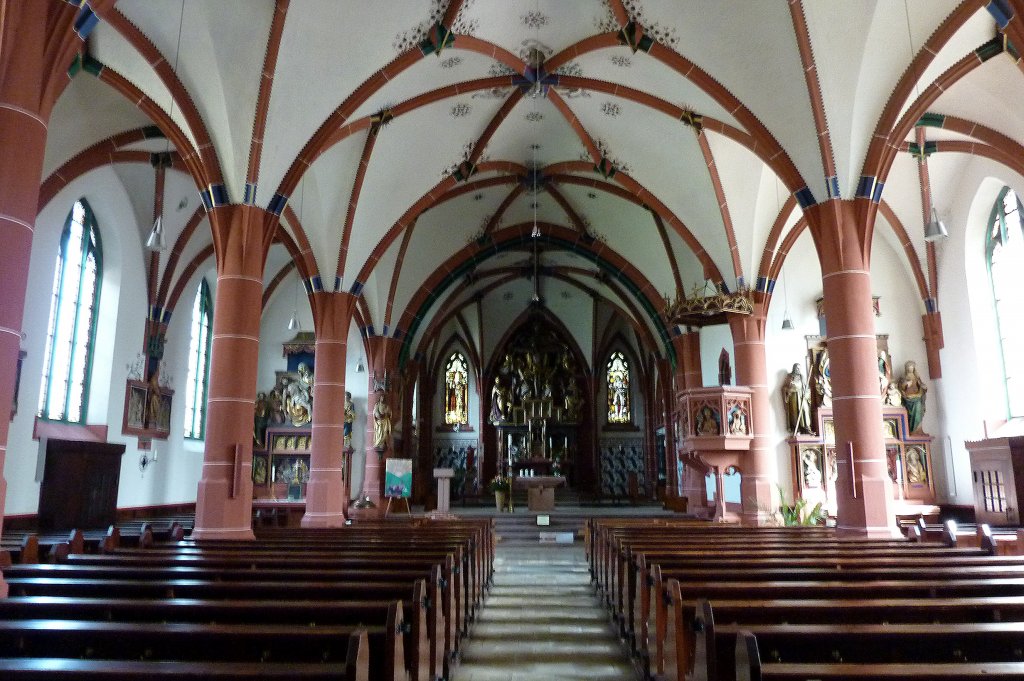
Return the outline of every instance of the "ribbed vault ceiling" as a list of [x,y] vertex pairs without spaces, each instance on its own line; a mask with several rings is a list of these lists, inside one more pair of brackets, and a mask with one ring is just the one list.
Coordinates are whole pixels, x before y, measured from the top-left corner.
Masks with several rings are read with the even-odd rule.
[[[785,233],[771,239],[772,225],[791,196],[805,187],[820,203],[831,175],[843,199],[853,196],[889,107],[901,113],[939,81],[943,90],[928,110],[979,124],[1016,141],[1024,140],[1024,114],[1018,105],[1022,74],[1013,54],[984,46],[998,36],[994,20],[981,3],[950,0],[817,0],[792,3],[782,0],[391,0],[386,3],[347,0],[120,0],[102,13],[85,49],[107,72],[102,82],[83,72],[71,81],[56,109],[46,159],[47,175],[104,138],[151,124],[107,79],[114,74],[149,98],[182,130],[194,148],[178,150],[187,155],[205,154],[205,176],[189,183],[220,179],[232,204],[250,201],[267,208],[288,200],[284,227],[296,242],[310,244],[317,274],[326,289],[366,290],[365,323],[395,331],[414,313],[443,314],[483,295],[496,296],[532,271],[529,245],[480,250],[491,236],[512,228],[528,232],[535,221],[576,235],[577,253],[546,243],[541,250],[543,284],[607,300],[659,335],[640,298],[692,287],[710,276],[731,286],[765,277]],[[905,153],[893,164],[883,197],[919,252],[923,253],[918,165]],[[1011,172],[999,162],[964,153],[940,153],[929,158],[940,209],[959,199],[957,180],[967,162],[991,163],[994,176]],[[429,309],[417,307],[422,282],[458,260],[461,252],[473,262]],[[199,204],[194,190],[180,180],[168,183],[168,229],[180,231]],[[633,292],[604,271],[620,260],[632,264],[644,277]],[[138,178],[126,181],[144,229],[151,198]],[[977,141],[973,132],[928,127],[928,141]],[[163,151],[164,139],[148,139],[124,148]],[[195,230],[193,252],[210,242],[209,229]],[[915,72],[910,62],[921,53],[935,53]],[[134,162],[127,172],[153,175],[148,165]],[[906,75],[911,85],[905,98],[893,94]],[[386,302],[392,288],[395,301],[389,318]],[[898,143],[917,140],[913,127]],[[968,62],[950,81],[950,67]],[[278,251],[268,267],[281,268]]]

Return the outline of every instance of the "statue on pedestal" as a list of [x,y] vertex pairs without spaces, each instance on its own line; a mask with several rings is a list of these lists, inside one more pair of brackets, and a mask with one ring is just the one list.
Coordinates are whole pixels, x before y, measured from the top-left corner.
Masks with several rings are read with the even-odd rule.
[[390,436],[392,427],[391,420],[391,409],[388,404],[383,390],[378,389],[376,392],[376,402],[373,410],[374,428],[374,445],[379,450],[386,449]]
[[801,371],[799,363],[795,363],[783,384],[782,391],[785,407],[788,430],[794,435],[802,433],[807,434],[812,433],[811,424],[809,398],[809,391]]
[[297,368],[297,378],[287,383],[284,389],[285,413],[295,427],[305,425],[311,421],[312,407],[312,397],[313,375],[307,365],[300,363]]
[[491,400],[490,421],[495,423],[509,420],[509,413],[511,395],[509,390],[506,386],[502,384],[500,376],[496,376],[494,380],[494,385],[491,392]]
[[927,387],[920,378],[914,361],[906,361],[904,368],[904,374],[898,382],[899,390],[908,415],[908,428],[910,433],[919,433],[925,412],[925,402]]
[[256,398],[254,410],[254,425],[253,436],[254,446],[261,449],[266,446],[266,432],[270,419],[270,406],[266,392],[259,392]]
[[352,398],[351,392],[345,391],[344,418],[344,425],[343,430],[345,447],[351,447],[351,440],[354,420],[356,415]]

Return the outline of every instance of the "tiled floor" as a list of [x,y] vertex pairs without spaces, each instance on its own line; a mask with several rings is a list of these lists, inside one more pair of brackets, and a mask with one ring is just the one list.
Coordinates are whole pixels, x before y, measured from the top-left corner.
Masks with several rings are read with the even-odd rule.
[[613,633],[607,612],[602,609],[591,585],[582,545],[578,540],[574,545],[498,546],[496,551],[494,585],[464,647],[461,665],[457,666],[452,681],[616,680],[633,681],[637,678],[624,647]]

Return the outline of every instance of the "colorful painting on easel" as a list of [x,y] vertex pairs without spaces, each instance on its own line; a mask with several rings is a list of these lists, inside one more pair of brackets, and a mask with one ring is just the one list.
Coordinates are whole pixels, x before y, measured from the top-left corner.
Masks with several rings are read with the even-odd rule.
[[403,498],[407,499],[411,497],[412,477],[412,459],[386,459],[385,464],[385,496],[391,498]]

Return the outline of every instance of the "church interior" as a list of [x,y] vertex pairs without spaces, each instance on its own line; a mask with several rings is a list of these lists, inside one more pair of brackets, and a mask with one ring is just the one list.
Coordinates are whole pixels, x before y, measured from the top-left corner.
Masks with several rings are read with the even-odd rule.
[[1024,495],[1024,293],[1024,113],[1014,104],[1024,89],[1024,0],[502,0],[396,0],[385,4],[343,0],[0,0],[0,398],[13,406],[0,428],[0,536],[150,515],[189,514],[192,542],[250,542],[263,517],[296,532],[378,523],[395,508],[424,517],[495,514],[495,491],[515,497],[519,512],[612,514],[648,509],[656,518],[765,530],[798,508],[838,535],[862,541],[902,539],[911,520],[1019,527],[1018,490]]

